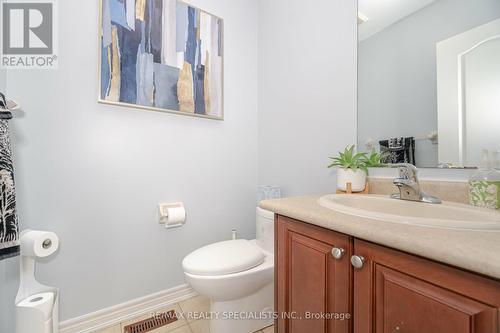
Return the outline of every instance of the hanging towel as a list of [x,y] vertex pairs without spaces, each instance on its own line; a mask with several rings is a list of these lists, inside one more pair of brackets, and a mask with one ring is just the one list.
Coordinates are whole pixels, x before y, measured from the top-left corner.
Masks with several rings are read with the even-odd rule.
[[407,163],[415,165],[415,141],[414,137],[400,138],[392,138],[387,140],[383,140],[379,142],[380,146],[380,150],[382,154],[381,163]]
[[12,113],[8,110],[6,97],[0,92],[0,260],[19,255],[20,250],[18,221],[17,217],[13,167],[11,146],[10,142],[8,122],[12,117]]

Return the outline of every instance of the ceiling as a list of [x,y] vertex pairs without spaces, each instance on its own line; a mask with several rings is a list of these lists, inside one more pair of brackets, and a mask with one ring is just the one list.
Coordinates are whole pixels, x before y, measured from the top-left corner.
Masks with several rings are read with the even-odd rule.
[[358,0],[359,4],[359,16],[358,20],[359,24],[359,41],[362,41],[370,37],[417,11],[438,0]]

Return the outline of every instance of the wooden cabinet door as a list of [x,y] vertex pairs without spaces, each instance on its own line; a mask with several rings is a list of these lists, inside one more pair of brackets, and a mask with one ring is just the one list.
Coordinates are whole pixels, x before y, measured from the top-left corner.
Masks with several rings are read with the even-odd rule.
[[[276,220],[276,263],[275,278],[276,306],[278,317],[276,324],[276,332],[283,333],[347,333],[351,331],[352,287],[352,268],[350,264],[350,256],[352,252],[352,242],[349,236],[280,216]],[[335,259],[332,254],[333,247],[344,249],[345,253],[340,259]]]
[[354,254],[365,258],[364,267],[354,270],[354,333],[499,333],[500,282],[414,256],[356,239],[354,243]]

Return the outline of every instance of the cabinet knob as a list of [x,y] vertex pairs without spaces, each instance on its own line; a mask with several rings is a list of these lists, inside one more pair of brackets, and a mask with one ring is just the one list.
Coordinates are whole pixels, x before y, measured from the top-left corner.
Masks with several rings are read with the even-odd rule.
[[355,255],[354,254],[351,258],[351,263],[354,268],[359,269],[363,268],[365,260],[365,258],[361,256]]
[[345,250],[342,248],[340,248],[334,247],[331,252],[333,257],[338,260],[342,258],[345,253]]

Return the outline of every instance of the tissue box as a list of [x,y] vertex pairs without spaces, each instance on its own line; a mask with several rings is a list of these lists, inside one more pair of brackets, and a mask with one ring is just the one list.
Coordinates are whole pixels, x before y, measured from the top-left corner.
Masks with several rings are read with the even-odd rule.
[[258,189],[258,201],[266,200],[277,199],[281,198],[281,191],[280,187],[267,185],[260,185]]

